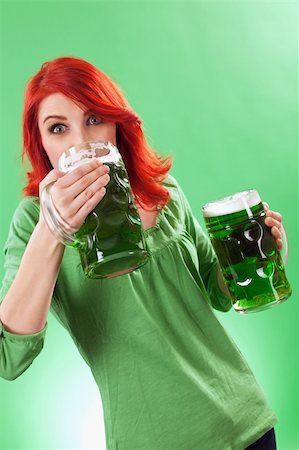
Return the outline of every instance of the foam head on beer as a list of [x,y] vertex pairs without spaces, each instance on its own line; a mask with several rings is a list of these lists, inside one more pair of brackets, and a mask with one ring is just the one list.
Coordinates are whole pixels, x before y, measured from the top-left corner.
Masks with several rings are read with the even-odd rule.
[[202,207],[204,217],[213,217],[236,213],[243,210],[247,210],[248,216],[253,216],[250,208],[255,206],[261,202],[260,197],[258,193],[255,189],[250,189],[248,190],[242,191],[207,204]]

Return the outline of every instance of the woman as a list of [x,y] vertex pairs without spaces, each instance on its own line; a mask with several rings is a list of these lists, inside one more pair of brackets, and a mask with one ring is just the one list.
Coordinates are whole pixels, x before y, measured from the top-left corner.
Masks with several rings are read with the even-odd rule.
[[[185,195],[174,177],[169,174],[172,162],[170,158],[163,159],[150,149],[142,132],[140,119],[132,110],[118,87],[101,71],[82,59],[66,57],[46,62],[27,85],[23,118],[24,155],[28,156],[32,165],[23,197],[15,212],[5,246],[5,274],[2,284],[0,318],[2,323],[0,365],[0,376],[12,381],[25,371],[42,349],[47,328],[47,317],[49,309],[70,334],[92,372],[101,393],[105,423],[107,450],[118,449],[167,450],[180,449],[243,450],[247,448],[276,448],[273,428],[277,419],[238,348],[216,318],[213,310],[229,311],[231,303],[210,241],[193,215]],[[57,241],[45,224],[39,205],[39,195],[44,185],[56,180],[51,189],[53,201],[63,219],[78,230],[87,215],[104,196],[109,177],[107,165],[93,161],[65,175],[56,169],[59,155],[74,144],[97,139],[110,141],[118,147],[124,160],[145,232],[146,242],[151,255],[147,264],[128,274],[110,279],[89,279],[84,276],[77,252]],[[281,214],[271,211],[267,208],[267,223],[281,250]]]

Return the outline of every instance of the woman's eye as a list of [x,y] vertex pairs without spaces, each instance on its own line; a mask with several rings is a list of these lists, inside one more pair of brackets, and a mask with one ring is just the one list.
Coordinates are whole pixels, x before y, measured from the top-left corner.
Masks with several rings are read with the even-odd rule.
[[95,116],[90,116],[92,117],[89,117],[88,121],[92,124],[98,124],[102,122],[103,121]]
[[66,128],[64,125],[60,124],[53,124],[49,129],[49,131],[53,133],[58,134]]
[[[55,134],[59,134],[63,133],[66,129],[67,128],[65,125],[57,123],[54,123],[48,130],[48,131]],[[97,125],[102,123],[102,120],[96,116],[94,115],[93,115],[89,117],[87,123],[90,125]]]

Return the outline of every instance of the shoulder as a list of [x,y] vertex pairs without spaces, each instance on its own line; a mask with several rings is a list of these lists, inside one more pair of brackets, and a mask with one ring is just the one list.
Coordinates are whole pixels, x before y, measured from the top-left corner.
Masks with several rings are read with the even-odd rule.
[[172,196],[174,195],[180,197],[182,192],[181,186],[177,180],[178,179],[171,174],[169,172],[166,177],[162,182],[164,186],[170,190]]
[[177,188],[178,187],[178,183],[176,179],[172,174],[168,173],[166,177],[163,181],[163,184],[167,187],[173,187]]
[[168,173],[166,177],[163,181],[164,186],[168,188],[170,192],[172,199],[176,201],[182,205],[180,206],[185,206],[186,198],[181,186],[176,177],[169,173]]
[[39,203],[39,198],[34,196],[26,196],[21,199],[18,204],[14,212],[13,217],[16,220],[20,218],[25,215],[27,216],[31,216],[33,218],[39,215],[40,204]]
[[40,208],[39,203],[39,198],[34,196],[26,196],[21,199],[18,204],[13,214],[11,222],[11,232],[13,228],[15,232],[16,231],[29,231],[33,229],[37,223],[39,219],[39,212]]
[[162,183],[168,190],[170,194],[170,198],[167,205],[170,210],[172,215],[180,222],[184,223],[186,219],[186,203],[185,196],[179,182],[176,177],[169,173],[168,173]]

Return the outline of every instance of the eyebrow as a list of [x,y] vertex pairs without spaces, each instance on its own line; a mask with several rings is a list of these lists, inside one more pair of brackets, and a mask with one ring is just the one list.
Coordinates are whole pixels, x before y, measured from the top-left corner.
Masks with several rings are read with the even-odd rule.
[[67,118],[63,116],[55,115],[50,115],[52,116],[48,116],[44,119],[43,123],[45,123],[48,119],[53,118],[59,119],[62,120],[67,120]]
[[[56,115],[52,115],[48,116],[44,119],[43,124],[49,119],[51,118],[55,118],[61,120],[66,120],[68,119],[64,116]],[[85,116],[92,113],[91,109],[84,112],[84,114]]]

